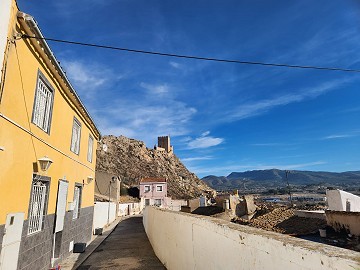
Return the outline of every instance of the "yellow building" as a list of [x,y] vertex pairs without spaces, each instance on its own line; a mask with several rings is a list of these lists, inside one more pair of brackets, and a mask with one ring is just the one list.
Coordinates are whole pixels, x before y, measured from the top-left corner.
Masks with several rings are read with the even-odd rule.
[[100,139],[100,133],[45,41],[23,37],[23,35],[42,37],[41,31],[32,17],[19,11],[15,0],[0,0],[0,65],[1,69],[0,86],[0,269],[48,269],[51,264],[56,264],[69,255],[75,243],[86,243],[91,239],[94,201],[94,186],[96,151],[97,143]]

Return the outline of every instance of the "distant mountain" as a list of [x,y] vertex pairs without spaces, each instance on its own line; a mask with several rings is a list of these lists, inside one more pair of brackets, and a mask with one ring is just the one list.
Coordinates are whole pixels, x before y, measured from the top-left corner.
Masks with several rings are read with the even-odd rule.
[[[286,174],[284,170],[274,169],[268,170],[257,170],[241,172],[233,172],[226,176],[219,176],[210,175],[202,178],[203,181],[213,188],[217,190],[251,188],[271,188],[282,187],[286,185]],[[360,186],[360,171],[352,171],[339,173],[329,172],[303,171],[293,170],[288,176],[288,180],[291,185],[317,185],[319,184],[331,186]]]

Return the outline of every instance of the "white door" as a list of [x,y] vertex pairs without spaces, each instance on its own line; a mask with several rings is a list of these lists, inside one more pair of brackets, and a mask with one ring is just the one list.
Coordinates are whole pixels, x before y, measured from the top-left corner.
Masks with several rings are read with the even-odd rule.
[[60,180],[59,183],[58,188],[58,192],[56,210],[56,215],[55,232],[59,232],[63,230],[65,217],[67,200],[68,186],[68,182]]
[[4,235],[2,245],[0,261],[0,270],[17,270],[17,265],[20,246],[23,226],[24,219],[25,213],[9,213],[6,219]]

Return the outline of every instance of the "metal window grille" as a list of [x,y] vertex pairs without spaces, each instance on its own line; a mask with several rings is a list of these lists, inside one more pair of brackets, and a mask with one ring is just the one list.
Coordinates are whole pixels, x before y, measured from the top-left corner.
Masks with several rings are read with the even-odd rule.
[[74,197],[73,204],[74,202],[73,219],[74,219],[78,218],[80,206],[80,195],[81,191],[79,186],[78,188],[77,185],[74,190]]
[[92,162],[93,148],[93,140],[94,140],[90,135],[89,137],[88,145],[88,149],[87,160],[90,162]]
[[156,206],[161,206],[161,199],[155,199],[154,204]]
[[39,181],[35,183],[34,183],[32,187],[31,200],[31,207],[28,220],[29,220],[28,230],[28,234],[32,234],[41,231],[44,217],[45,204],[46,200],[47,186],[43,182]]
[[81,126],[79,122],[74,118],[72,134],[71,147],[71,151],[77,154],[79,154],[80,142],[80,138]]
[[39,76],[38,83],[36,93],[36,98],[34,106],[33,119],[33,123],[42,129],[46,132],[48,132],[50,125],[50,118],[52,103],[52,97],[53,93],[52,92],[47,86],[41,78]]

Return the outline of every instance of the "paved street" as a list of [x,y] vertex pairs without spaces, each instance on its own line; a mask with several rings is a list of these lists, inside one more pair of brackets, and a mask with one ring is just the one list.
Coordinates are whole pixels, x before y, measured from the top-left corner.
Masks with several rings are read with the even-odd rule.
[[138,216],[134,216],[119,223],[113,232],[109,236],[77,269],[82,270],[112,269],[133,270],[140,269],[155,270],[166,269],[161,263],[154,253],[143,227],[142,221],[142,217]]

